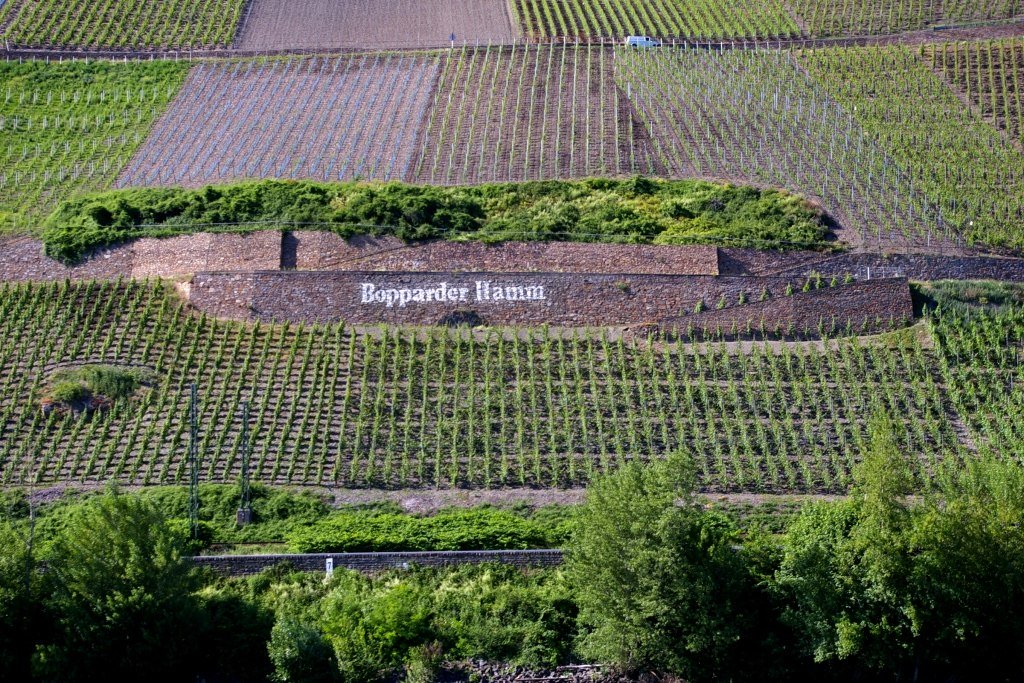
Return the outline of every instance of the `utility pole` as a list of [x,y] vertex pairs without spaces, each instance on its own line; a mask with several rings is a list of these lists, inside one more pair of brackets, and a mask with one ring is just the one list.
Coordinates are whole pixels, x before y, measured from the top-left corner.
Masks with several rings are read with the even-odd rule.
[[190,484],[189,517],[191,536],[194,540],[198,538],[199,486],[198,428],[198,412],[197,385],[193,382],[190,387],[190,430],[189,453],[188,457],[190,472]]
[[241,499],[239,508],[236,515],[236,525],[241,527],[251,523],[253,516],[251,501],[249,470],[251,455],[249,401],[242,401],[242,423],[241,446],[242,453],[241,474]]

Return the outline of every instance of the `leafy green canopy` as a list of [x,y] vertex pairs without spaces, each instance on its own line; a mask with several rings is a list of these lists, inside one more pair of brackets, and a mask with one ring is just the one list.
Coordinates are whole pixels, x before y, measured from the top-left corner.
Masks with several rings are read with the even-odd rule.
[[569,550],[567,569],[578,602],[583,629],[578,648],[584,656],[632,670],[658,670],[682,675],[688,680],[709,680],[741,671],[747,663],[758,661],[759,642],[770,640],[756,625],[762,600],[757,594],[746,555],[737,551],[738,532],[725,516],[705,509],[694,496],[695,482],[692,464],[679,455],[648,466],[634,461],[591,485]]
[[462,550],[543,548],[558,544],[558,540],[550,538],[540,526],[513,513],[494,509],[451,509],[430,517],[417,517],[399,514],[360,515],[356,514],[336,515],[311,526],[299,529],[289,535],[290,548],[296,553],[324,552]]
[[61,204],[46,221],[43,238],[49,255],[70,262],[98,247],[137,237],[162,237],[206,230],[248,231],[267,228],[328,229],[346,237],[360,234],[393,235],[403,239],[547,240],[674,244],[726,243],[733,246],[822,247],[827,232],[821,211],[804,199],[784,192],[695,181],[662,181],[637,177],[630,180],[593,179],[575,182],[553,181],[496,184],[467,187],[412,186],[399,183],[371,184],[354,183],[332,184],[303,181],[262,181],[195,189],[132,189],[85,195]]
[[850,499],[838,503],[809,504],[790,527],[775,582],[787,607],[783,618],[798,632],[802,649],[817,662],[848,670],[852,677],[884,675],[912,680],[1019,680],[1024,673],[1024,621],[1011,615],[1024,599],[1024,472],[1017,463],[978,461],[945,478],[944,491],[917,501],[907,497],[914,485],[893,422],[882,413],[872,418],[870,446],[857,473],[858,482]]

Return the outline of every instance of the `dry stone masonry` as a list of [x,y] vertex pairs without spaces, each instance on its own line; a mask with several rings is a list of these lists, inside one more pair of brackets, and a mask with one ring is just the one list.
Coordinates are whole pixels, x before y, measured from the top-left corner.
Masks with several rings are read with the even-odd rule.
[[[140,239],[97,252],[82,263],[69,267],[45,257],[41,242],[28,238],[9,238],[0,243],[0,278],[4,281],[170,277],[196,309],[217,317],[256,321],[371,324],[458,324],[590,326],[652,326],[673,331],[812,330],[820,327],[874,329],[911,319],[912,307],[906,279],[993,279],[1024,281],[1024,259],[914,255],[885,256],[859,253],[775,252],[695,246],[616,245],[548,242],[495,244],[439,241],[409,244],[392,237],[343,238],[328,232],[266,230],[245,234],[199,234],[161,239]],[[808,278],[820,275],[826,283],[853,283],[804,292]]]
[[508,564],[521,568],[559,566],[563,560],[562,550],[500,550],[495,551],[405,552],[263,555],[244,555],[200,556],[192,558],[192,562],[199,567],[206,567],[226,576],[243,576],[257,574],[266,569],[285,563],[300,571],[315,572],[326,572],[329,565],[334,569],[350,569],[365,572],[376,572],[414,566],[434,567],[467,564],[494,563]]
[[795,326],[799,330],[816,329],[821,321],[861,323],[865,320],[903,322],[912,318],[912,304],[906,279],[869,281],[802,292],[807,280],[795,277],[735,277],[573,273],[525,273],[291,272],[272,271],[256,273],[199,273],[193,278],[188,298],[196,309],[217,317],[256,321],[321,323],[442,325],[464,320],[487,325],[624,326],[662,323],[684,330],[688,325],[708,331],[762,323],[770,328]]

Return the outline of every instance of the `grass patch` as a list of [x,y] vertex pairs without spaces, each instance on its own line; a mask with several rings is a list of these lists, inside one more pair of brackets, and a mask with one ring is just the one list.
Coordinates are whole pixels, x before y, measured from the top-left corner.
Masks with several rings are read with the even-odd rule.
[[188,69],[188,63],[156,62],[115,63],[109,62],[72,63],[14,62],[0,63],[0,231],[35,231],[60,201],[81,193],[109,189],[147,135],[153,123],[180,88]]

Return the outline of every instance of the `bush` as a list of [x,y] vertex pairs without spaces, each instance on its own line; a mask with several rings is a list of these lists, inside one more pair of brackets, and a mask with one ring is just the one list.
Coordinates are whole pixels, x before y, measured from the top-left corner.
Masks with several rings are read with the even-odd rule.
[[741,556],[732,548],[738,541],[737,532],[725,516],[705,510],[695,498],[692,465],[679,455],[650,466],[632,462],[592,483],[567,558],[567,569],[585,630],[579,644],[582,655],[630,670],[655,670],[683,676],[688,680],[712,680],[743,669],[741,639],[747,635],[754,646],[764,635],[748,631],[751,616],[741,606],[753,591]]
[[51,378],[51,388],[47,396],[53,401],[70,404],[80,403],[95,395],[102,396],[111,400],[129,398],[143,385],[152,380],[151,373],[136,369],[128,369],[102,365],[87,365],[75,368],[56,371]]
[[51,390],[48,392],[48,396],[52,401],[72,405],[83,402],[89,399],[91,394],[87,386],[77,381],[61,381],[53,386]]
[[196,189],[128,189],[84,195],[60,204],[45,222],[43,237],[47,254],[68,263],[80,259],[95,248],[138,237],[162,237],[205,230],[252,231],[277,223],[282,228],[331,230],[346,237],[360,234],[393,235],[402,239],[551,240],[686,244],[726,242],[729,246],[823,247],[826,230],[820,210],[800,198],[781,191],[734,187],[701,181],[665,181],[637,177],[630,180],[549,181],[458,187],[415,186],[398,183],[323,183],[308,181],[265,180]]
[[196,624],[201,622],[201,612],[193,592],[197,584],[190,565],[183,560],[181,538],[169,529],[159,511],[140,499],[111,493],[95,498],[75,509],[68,524],[47,552],[49,592],[46,603],[56,622],[55,640],[38,650],[38,665],[45,678],[64,681],[105,679],[132,680],[148,677],[156,670],[168,679],[185,680],[194,666],[198,643]]
[[523,549],[547,547],[548,540],[544,532],[531,522],[509,512],[485,508],[444,511],[432,517],[418,517],[396,514],[337,513],[326,519],[295,531],[288,535],[289,546],[295,552],[364,552],[448,550]]
[[287,617],[277,622],[273,627],[268,647],[269,655],[274,671],[271,679],[283,683],[330,683],[339,679],[337,664],[331,646],[319,629],[295,618]]

